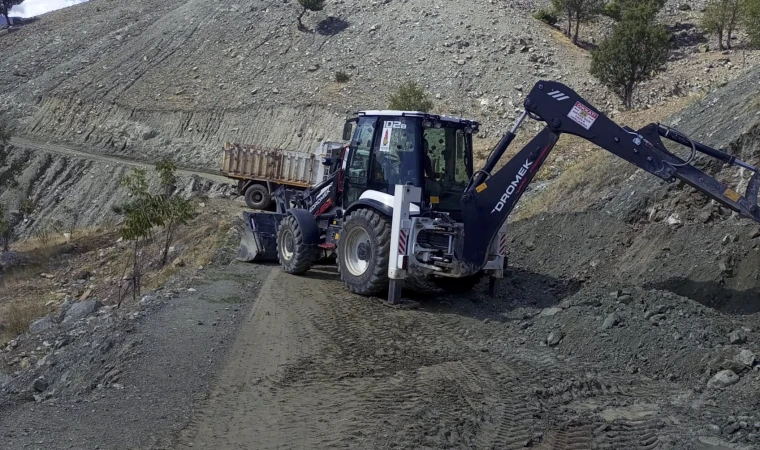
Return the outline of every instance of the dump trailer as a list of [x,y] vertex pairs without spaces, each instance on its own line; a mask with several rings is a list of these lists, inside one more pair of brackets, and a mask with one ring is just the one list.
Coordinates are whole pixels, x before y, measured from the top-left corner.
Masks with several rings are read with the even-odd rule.
[[237,194],[244,196],[247,207],[257,210],[268,210],[272,205],[272,193],[281,186],[294,190],[302,190],[318,184],[329,175],[329,170],[320,162],[326,158],[336,155],[343,146],[340,142],[323,141],[310,153],[272,148],[255,145],[247,145],[227,142],[224,147],[221,171],[223,175],[237,181]]

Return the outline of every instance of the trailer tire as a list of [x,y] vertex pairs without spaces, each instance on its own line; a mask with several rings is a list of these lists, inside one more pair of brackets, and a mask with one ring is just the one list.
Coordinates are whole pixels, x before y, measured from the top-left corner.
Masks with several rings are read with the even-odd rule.
[[304,243],[303,233],[295,217],[289,215],[283,218],[279,226],[277,234],[277,253],[280,264],[284,272],[291,274],[299,275],[308,271],[318,259],[320,253],[319,248],[315,245],[308,245]]
[[431,277],[432,283],[438,288],[450,293],[455,293],[460,294],[472,291],[477,284],[481,281],[485,273],[481,270],[475,274],[459,278],[441,277]]
[[251,184],[245,191],[245,202],[248,207],[255,210],[265,210],[271,205],[271,195],[267,187],[261,184]]
[[340,277],[351,292],[361,295],[379,295],[388,289],[389,282],[388,271],[390,252],[391,228],[388,218],[372,209],[363,208],[351,212],[345,220],[337,250],[337,260]]

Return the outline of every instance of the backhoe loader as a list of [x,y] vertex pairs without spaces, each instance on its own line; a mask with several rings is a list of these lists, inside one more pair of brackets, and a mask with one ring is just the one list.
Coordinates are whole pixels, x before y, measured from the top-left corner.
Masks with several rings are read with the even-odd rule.
[[[471,289],[485,274],[489,277],[489,292],[495,296],[506,269],[507,218],[563,133],[581,137],[669,183],[680,180],[746,218],[760,222],[758,168],[723,151],[690,139],[686,134],[656,122],[637,130],[616,124],[568,87],[558,82],[538,80],[524,101],[524,110],[511,130],[500,139],[481,170],[473,170],[472,138],[480,126],[477,121],[413,111],[362,111],[346,121],[342,138],[349,143],[341,149],[339,156],[322,162],[333,169],[329,178],[305,191],[295,192],[282,188],[275,192],[277,212],[244,212],[245,230],[237,258],[243,261],[278,260],[285,273],[302,274],[309,270],[321,256],[335,255],[340,276],[350,291],[363,295],[380,295],[387,291],[389,304],[400,303],[402,281],[409,276],[423,277],[450,291]],[[744,196],[692,165],[698,153],[749,170],[751,174]],[[507,163],[495,170],[524,120],[529,118],[544,124],[543,129]],[[664,146],[663,139],[685,146],[690,155],[684,160]]]

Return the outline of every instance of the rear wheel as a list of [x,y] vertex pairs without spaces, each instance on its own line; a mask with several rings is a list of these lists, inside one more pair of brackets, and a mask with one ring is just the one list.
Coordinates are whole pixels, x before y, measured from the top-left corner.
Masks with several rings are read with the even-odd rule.
[[387,291],[389,282],[388,273],[390,250],[391,226],[387,218],[370,209],[360,209],[349,214],[345,221],[338,246],[338,266],[341,278],[352,293],[363,295],[377,295]]
[[265,210],[271,205],[271,196],[267,187],[261,184],[253,184],[247,188],[245,192],[245,201],[248,207],[255,210]]
[[475,274],[459,278],[441,277],[432,277],[431,280],[436,287],[451,293],[466,293],[472,291],[476,285],[480,282],[484,275],[483,271],[480,271]]
[[286,216],[280,223],[277,236],[277,249],[279,262],[286,273],[299,275],[308,271],[318,259],[320,253],[318,246],[308,245],[304,244],[303,234],[294,216]]

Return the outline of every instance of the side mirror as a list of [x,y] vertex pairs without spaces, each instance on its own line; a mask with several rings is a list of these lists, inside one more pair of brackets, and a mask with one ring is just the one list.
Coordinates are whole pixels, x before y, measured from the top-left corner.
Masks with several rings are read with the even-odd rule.
[[352,137],[352,135],[353,127],[351,122],[346,122],[344,125],[342,139],[345,141],[350,141]]

